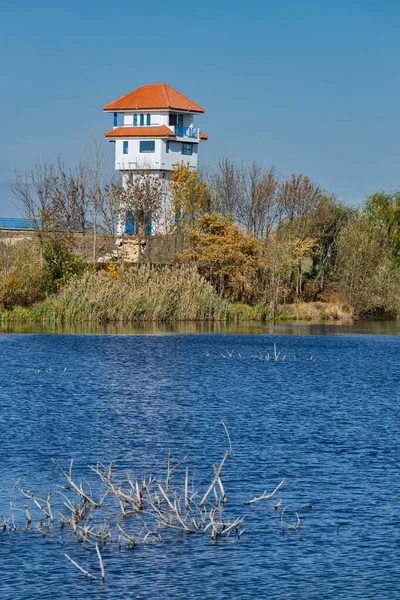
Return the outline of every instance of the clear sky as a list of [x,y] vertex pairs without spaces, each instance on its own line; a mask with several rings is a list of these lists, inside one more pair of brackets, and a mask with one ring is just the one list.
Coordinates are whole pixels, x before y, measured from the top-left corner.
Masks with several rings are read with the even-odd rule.
[[[145,83],[165,82],[206,108],[206,114],[196,120],[210,140],[200,146],[201,165],[212,165],[219,155],[246,161],[257,160],[276,167],[280,173],[302,172],[349,203],[361,203],[366,194],[378,188],[392,189],[400,185],[400,33],[400,4],[399,0],[204,0],[198,2],[154,0],[146,3],[81,0],[0,0],[0,110],[3,120],[0,149],[0,216],[15,216],[6,184],[16,168],[27,169],[37,157],[53,160],[59,152],[67,164],[74,164],[87,150],[94,135],[101,137],[112,125],[112,115],[102,114],[103,105]],[[112,144],[103,142],[112,167]]]

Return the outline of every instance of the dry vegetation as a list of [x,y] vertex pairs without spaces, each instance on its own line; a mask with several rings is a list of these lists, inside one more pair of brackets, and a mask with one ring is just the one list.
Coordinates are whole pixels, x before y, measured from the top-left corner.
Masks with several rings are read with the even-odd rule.
[[[198,534],[207,535],[214,542],[232,537],[237,540],[245,533],[244,524],[246,514],[229,516],[226,510],[232,490],[226,490],[223,481],[223,467],[232,457],[232,447],[228,431],[223,423],[228,441],[228,447],[219,463],[211,466],[212,477],[209,486],[201,492],[196,485],[193,474],[186,463],[187,456],[175,462],[168,453],[166,475],[157,477],[151,474],[135,477],[128,472],[122,477],[114,474],[113,465],[99,463],[89,467],[92,475],[91,484],[85,477],[79,482],[74,475],[72,461],[67,469],[52,458],[53,464],[62,476],[63,482],[41,496],[17,482],[11,495],[11,511],[9,516],[0,516],[0,534],[7,532],[39,532],[49,540],[61,536],[64,543],[79,542],[88,550],[97,553],[100,574],[94,575],[65,553],[64,557],[88,578],[105,580],[106,570],[100,551],[107,545],[115,545],[119,548],[133,549],[139,544],[161,543],[170,540],[174,533],[194,535]],[[275,504],[283,532],[299,530],[301,522],[297,512],[295,524],[284,523],[284,502],[281,497]],[[272,499],[284,483],[284,479],[270,492],[265,491],[245,501],[244,505],[249,506]],[[26,523],[20,523],[22,514]],[[24,503],[22,508],[20,504],[21,497]]]

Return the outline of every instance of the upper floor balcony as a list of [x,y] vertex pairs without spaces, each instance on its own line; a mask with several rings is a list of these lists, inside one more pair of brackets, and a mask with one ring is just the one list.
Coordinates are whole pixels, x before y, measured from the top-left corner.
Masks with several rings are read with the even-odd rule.
[[187,127],[179,125],[175,125],[174,128],[175,135],[178,137],[188,139],[193,139],[198,140],[199,138],[199,128],[191,126]]

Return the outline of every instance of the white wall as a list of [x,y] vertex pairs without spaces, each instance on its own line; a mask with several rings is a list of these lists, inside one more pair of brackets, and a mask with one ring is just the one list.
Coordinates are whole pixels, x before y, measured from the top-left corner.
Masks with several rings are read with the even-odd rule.
[[123,126],[133,126],[133,114],[137,114],[137,122],[140,127],[140,115],[143,114],[144,116],[144,126],[147,126],[147,114],[150,114],[151,118],[151,126],[159,126],[163,124],[169,124],[168,123],[168,116],[166,119],[166,123],[163,122],[164,117],[160,113],[159,111],[141,110],[143,111],[138,111],[128,112],[123,114]]
[[182,142],[170,141],[170,152],[166,153],[166,140],[159,139],[155,139],[155,153],[140,153],[140,139],[128,139],[128,154],[123,154],[123,140],[118,139],[115,143],[115,166],[116,170],[132,170],[146,168],[157,170],[172,170],[178,164],[183,162],[193,168],[197,168],[198,149],[199,143],[193,143],[193,154],[189,156],[182,154]]
[[173,170],[175,166],[183,162],[193,168],[197,169],[198,149],[199,143],[193,143],[193,154],[190,156],[182,155],[182,142],[172,141],[172,139],[169,143],[170,149],[169,153],[166,152],[166,142],[164,139],[161,148],[161,164],[163,169],[168,170]]
[[[157,126],[164,125],[169,126],[169,111],[153,111],[149,110],[145,111],[143,110],[141,111],[135,111],[127,112],[122,114],[122,124],[120,113],[119,116],[119,126],[133,126],[133,114],[137,114],[138,118],[138,126],[140,126],[140,114],[144,114],[144,121],[145,127],[147,122],[147,114],[151,114],[151,126]],[[183,116],[183,127],[189,127],[193,126],[194,122],[194,114],[187,112],[182,112]],[[176,111],[171,111],[175,113],[178,114]]]
[[128,139],[128,154],[123,154],[123,140],[117,140],[115,144],[115,168],[118,170],[130,170],[143,168],[156,169],[161,169],[161,151],[162,139],[151,140],[155,142],[155,153],[140,153],[140,139]]

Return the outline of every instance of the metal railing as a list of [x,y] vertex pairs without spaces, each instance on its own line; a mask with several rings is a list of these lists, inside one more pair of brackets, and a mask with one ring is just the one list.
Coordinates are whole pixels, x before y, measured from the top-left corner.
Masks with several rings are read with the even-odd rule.
[[199,128],[195,127],[190,127],[178,126],[179,125],[175,126],[175,135],[178,137],[193,139],[198,139],[199,135]]

